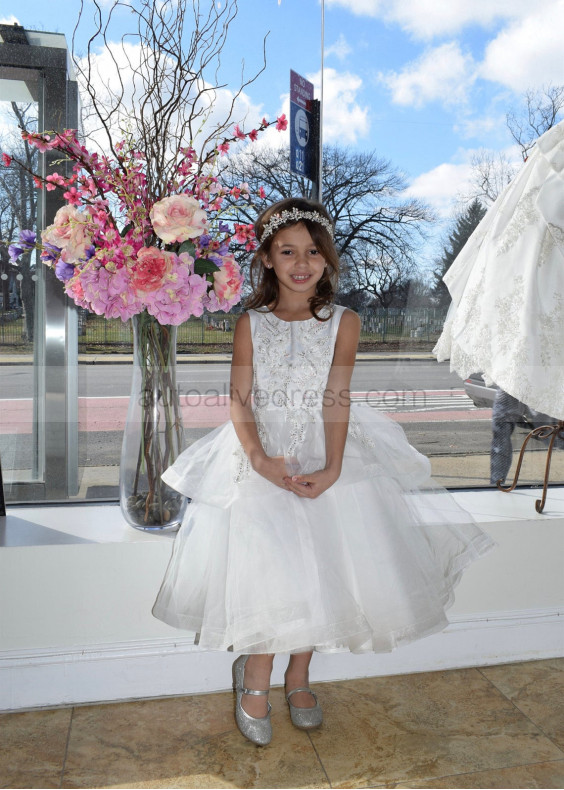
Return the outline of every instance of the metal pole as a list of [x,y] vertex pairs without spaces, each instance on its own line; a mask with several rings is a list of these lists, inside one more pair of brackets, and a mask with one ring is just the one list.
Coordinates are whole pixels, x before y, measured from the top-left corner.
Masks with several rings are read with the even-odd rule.
[[322,171],[323,173],[323,112],[324,90],[324,46],[325,14],[325,0],[322,0],[321,5],[321,69],[320,92],[319,127],[319,143],[318,166],[318,191],[317,198],[320,203],[323,199]]

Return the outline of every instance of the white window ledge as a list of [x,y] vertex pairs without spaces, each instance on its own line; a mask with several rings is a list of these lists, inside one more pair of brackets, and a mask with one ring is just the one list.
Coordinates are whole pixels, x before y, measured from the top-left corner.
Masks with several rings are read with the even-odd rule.
[[[73,503],[60,505],[25,505],[8,507],[6,519],[0,519],[0,547],[12,547],[101,543],[137,543],[145,541],[172,540],[175,536],[170,533],[147,532],[129,527],[124,520],[117,504]],[[535,501],[541,497],[542,489],[519,489],[508,494],[493,490],[478,490],[454,491],[453,495],[457,502],[479,523],[525,521],[543,521],[556,518],[564,518],[564,487],[554,487],[549,489],[544,512],[539,515],[535,509]]]

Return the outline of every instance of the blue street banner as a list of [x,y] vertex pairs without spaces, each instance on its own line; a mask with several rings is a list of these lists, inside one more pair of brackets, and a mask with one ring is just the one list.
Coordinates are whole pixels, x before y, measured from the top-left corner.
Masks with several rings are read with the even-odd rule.
[[316,149],[317,137],[314,114],[314,85],[291,69],[290,74],[290,166],[291,172],[304,176],[312,181],[317,181],[317,153]]

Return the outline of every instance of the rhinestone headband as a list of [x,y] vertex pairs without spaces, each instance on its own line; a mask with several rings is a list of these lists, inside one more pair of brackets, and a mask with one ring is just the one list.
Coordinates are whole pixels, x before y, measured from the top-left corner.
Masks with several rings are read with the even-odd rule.
[[280,226],[305,219],[315,222],[323,226],[333,239],[333,227],[329,220],[316,211],[304,211],[295,207],[291,210],[285,210],[278,214],[273,215],[263,229],[262,235],[260,239],[261,244],[270,236],[277,231]]

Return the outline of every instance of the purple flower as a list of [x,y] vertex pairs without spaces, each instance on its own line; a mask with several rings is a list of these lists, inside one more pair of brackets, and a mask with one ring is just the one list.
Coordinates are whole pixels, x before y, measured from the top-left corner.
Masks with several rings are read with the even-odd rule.
[[10,244],[8,249],[10,260],[15,263],[19,257],[23,252],[23,248],[18,246],[14,244]]
[[36,242],[36,233],[31,230],[22,230],[20,233],[19,243],[23,245],[29,247],[33,247]]
[[202,248],[206,248],[208,247],[211,240],[210,236],[206,234],[202,234],[199,239],[198,242],[200,247]]
[[57,278],[63,282],[65,282],[69,279],[74,275],[75,268],[73,265],[65,263],[61,258],[55,265],[55,274]]
[[43,242],[43,249],[41,253],[41,259],[46,263],[50,261],[56,261],[60,256],[61,252],[61,248],[46,242]]
[[220,221],[218,227],[220,233],[230,233],[230,225],[222,221]]
[[210,261],[220,267],[220,269],[223,263],[223,258],[220,254],[219,256],[219,250],[218,253],[213,253],[207,256]]

